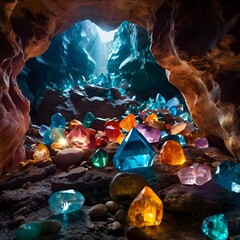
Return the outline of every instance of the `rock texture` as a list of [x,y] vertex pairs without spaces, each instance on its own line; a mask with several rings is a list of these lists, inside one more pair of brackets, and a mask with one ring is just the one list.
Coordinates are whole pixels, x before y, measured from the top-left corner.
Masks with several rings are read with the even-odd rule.
[[240,3],[236,1],[199,1],[189,2],[177,0],[173,0],[163,4],[156,13],[156,20],[153,32],[153,37],[152,50],[157,60],[161,66],[169,71],[168,77],[170,82],[174,84],[181,92],[184,96],[190,111],[194,120],[198,126],[204,133],[217,139],[223,140],[226,146],[231,153],[239,158],[240,155],[239,146],[239,119],[240,115],[239,106],[240,100],[238,87],[236,88],[240,79],[239,71],[240,55],[239,41],[240,33],[239,29],[240,25]]
[[166,1],[162,0],[129,0],[123,1],[119,0],[87,1],[72,0],[71,3],[63,0],[50,1],[38,0],[34,1],[28,0],[5,0],[0,3],[0,88],[0,114],[1,118],[0,125],[0,174],[5,170],[24,158],[23,137],[27,129],[29,121],[29,104],[23,97],[16,84],[16,76],[20,71],[25,61],[32,57],[42,54],[48,47],[52,37],[66,29],[75,22],[89,19],[103,27],[111,29],[116,27],[124,20],[128,20],[146,28],[151,33],[153,29],[152,51],[161,66],[169,71],[169,80],[183,93],[193,117],[200,129],[204,131],[207,135],[212,136],[219,140],[223,140],[230,152],[236,156],[240,156],[238,136],[239,132],[239,96],[238,91],[239,71],[239,47],[240,3],[236,1],[217,0],[205,1],[196,0],[191,2],[187,1],[173,0]]

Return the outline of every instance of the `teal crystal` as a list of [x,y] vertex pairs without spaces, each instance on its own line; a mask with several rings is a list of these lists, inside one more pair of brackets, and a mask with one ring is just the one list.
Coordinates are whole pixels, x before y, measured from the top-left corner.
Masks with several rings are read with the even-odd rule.
[[43,137],[45,133],[45,132],[49,130],[50,131],[51,130],[50,127],[49,127],[45,125],[41,125],[39,129],[39,133],[41,137],[42,136]]
[[107,152],[102,149],[98,149],[92,157],[91,160],[94,167],[101,168],[105,167],[108,161],[108,156]]
[[96,119],[93,113],[89,112],[88,111],[84,117],[83,122],[83,124],[85,128],[89,128],[95,119]]
[[42,222],[38,221],[34,222],[31,222],[21,225],[19,228],[16,232],[15,237],[16,240],[31,240],[36,239],[40,234],[41,236],[42,230]]
[[180,134],[174,135],[169,134],[167,135],[162,135],[164,136],[160,138],[164,141],[164,142],[169,140],[173,140],[179,142],[183,148],[184,147],[186,146],[186,142],[184,136]]
[[156,108],[163,108],[166,103],[166,101],[164,97],[159,93],[158,93],[155,100],[156,102]]
[[68,190],[65,190],[56,192],[52,194],[48,201],[50,208],[53,213],[68,213],[76,211],[80,209],[83,205],[85,201],[85,199],[83,195],[79,192],[72,189]]
[[65,119],[61,114],[61,113],[58,112],[51,116],[51,128],[61,128],[65,129],[66,124],[66,120]]
[[240,193],[240,163],[237,163],[229,160],[223,162],[218,166],[214,176],[215,182],[221,186],[229,191],[233,192]]
[[46,130],[43,135],[43,143],[48,146],[53,142],[51,138],[51,130]]
[[201,228],[203,232],[209,239],[214,240],[226,240],[228,237],[228,225],[226,217],[225,218],[224,214],[216,214],[218,215],[214,215],[210,216],[203,221]]
[[152,166],[154,159],[155,154],[155,150],[153,148],[146,139],[136,128],[132,128],[119,147],[115,155],[114,154],[113,162],[116,168],[121,171],[127,171],[127,170]]

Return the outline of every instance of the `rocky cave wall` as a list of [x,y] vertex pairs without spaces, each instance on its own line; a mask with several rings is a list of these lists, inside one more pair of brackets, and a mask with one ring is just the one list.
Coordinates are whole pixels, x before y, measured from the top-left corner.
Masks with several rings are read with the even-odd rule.
[[0,0],[0,84],[1,88],[0,95],[0,133],[0,173],[24,159],[23,141],[29,122],[29,104],[23,97],[16,83],[16,78],[24,64],[29,58],[42,54],[48,47],[53,36],[65,30],[75,22],[89,19],[102,27],[116,28],[124,20],[136,23],[146,28],[152,35],[152,50],[156,59],[162,67],[169,71],[169,81],[175,85],[183,94],[187,102],[190,111],[196,123],[205,134],[219,140],[223,140],[229,151],[236,156],[240,155],[238,138],[239,130],[239,102],[240,98],[238,92],[240,48],[239,40],[240,32],[240,5],[238,1],[203,0],[189,1],[171,0],[167,1],[161,0],[105,0],[101,1],[77,0],[66,1],[62,0],[37,0],[33,2],[29,0]]

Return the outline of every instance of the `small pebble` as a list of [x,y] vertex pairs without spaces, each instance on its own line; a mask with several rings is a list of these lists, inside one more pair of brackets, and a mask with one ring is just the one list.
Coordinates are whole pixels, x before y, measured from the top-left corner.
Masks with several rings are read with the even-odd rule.
[[145,232],[139,228],[134,226],[130,227],[126,230],[125,236],[127,237],[127,240],[149,240],[149,238]]
[[119,204],[113,201],[108,201],[107,203],[106,201],[106,206],[109,212],[116,213],[119,209]]
[[114,220],[119,222],[122,223],[126,222],[126,218],[127,220],[126,215],[124,209],[119,209],[116,213],[114,219]]
[[106,217],[106,216],[108,212],[108,210],[105,204],[98,204],[94,206],[89,210],[89,215],[92,221],[93,220],[97,220],[101,218]]
[[112,224],[111,230],[114,231],[120,230],[122,226],[121,223],[117,222],[119,221],[114,221]]

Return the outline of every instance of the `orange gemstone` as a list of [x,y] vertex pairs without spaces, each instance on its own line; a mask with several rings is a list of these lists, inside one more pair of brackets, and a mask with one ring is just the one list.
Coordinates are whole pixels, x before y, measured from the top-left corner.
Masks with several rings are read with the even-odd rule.
[[119,144],[121,144],[123,140],[126,136],[126,134],[121,134],[117,137],[116,142]]
[[49,150],[44,144],[40,143],[36,148],[33,155],[34,160],[44,160],[48,158],[49,156],[50,158],[50,154]]
[[130,114],[124,118],[120,123],[119,125],[123,130],[128,132],[129,131],[134,127],[137,125],[136,120],[134,114]]
[[106,127],[110,125],[111,126],[114,128],[119,128],[119,122],[120,124],[119,120],[115,119],[111,119],[111,120],[106,121],[104,126]]
[[153,121],[157,122],[158,121],[158,117],[156,113],[153,113],[149,115],[145,120],[146,123]]
[[179,165],[183,164],[186,160],[183,150],[180,144],[180,143],[177,142],[173,140],[169,140],[165,142],[160,151],[160,156],[159,156],[161,163],[169,165]]
[[161,200],[154,192],[150,187],[146,186],[143,189],[132,202],[129,208],[128,215],[128,222],[130,226],[134,226],[141,227],[159,225],[161,222],[163,214],[163,204]]

